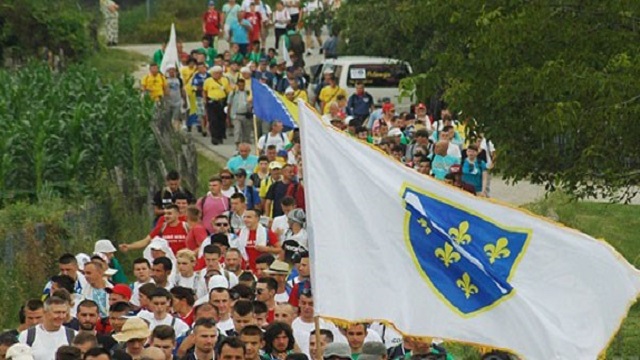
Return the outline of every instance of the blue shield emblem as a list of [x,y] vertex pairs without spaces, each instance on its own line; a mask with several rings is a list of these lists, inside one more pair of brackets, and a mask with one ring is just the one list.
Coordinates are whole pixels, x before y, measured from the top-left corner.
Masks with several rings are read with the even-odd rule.
[[406,212],[405,229],[408,244],[420,271],[436,293],[449,307],[462,316],[471,316],[488,309],[509,298],[516,291],[509,282],[519,260],[525,252],[532,230],[509,228],[470,210],[429,193],[407,186],[403,191]]

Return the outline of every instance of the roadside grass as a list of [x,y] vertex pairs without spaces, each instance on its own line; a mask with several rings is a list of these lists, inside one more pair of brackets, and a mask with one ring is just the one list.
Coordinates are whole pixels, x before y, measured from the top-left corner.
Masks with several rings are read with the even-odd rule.
[[198,150],[198,156],[197,160],[198,164],[198,187],[197,191],[195,195],[198,197],[204,196],[209,190],[208,187],[209,180],[213,175],[217,175],[224,166],[204,155]]
[[133,73],[138,70],[141,64],[150,62],[150,59],[144,55],[120,49],[108,48],[104,48],[89,58],[83,63],[90,68],[94,68],[105,78],[111,80],[119,78],[125,75]]

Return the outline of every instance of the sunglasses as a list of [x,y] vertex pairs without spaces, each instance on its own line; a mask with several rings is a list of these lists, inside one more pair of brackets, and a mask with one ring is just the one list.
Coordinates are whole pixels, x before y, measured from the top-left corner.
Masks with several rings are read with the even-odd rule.
[[227,223],[215,223],[215,226],[219,227],[228,226],[230,225]]

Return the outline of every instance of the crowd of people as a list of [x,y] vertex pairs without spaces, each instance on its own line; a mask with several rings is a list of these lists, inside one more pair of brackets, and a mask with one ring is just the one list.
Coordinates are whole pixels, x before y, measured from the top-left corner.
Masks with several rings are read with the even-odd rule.
[[[284,128],[281,121],[261,122],[255,139],[253,132],[251,81],[260,81],[293,101],[301,98],[322,113],[322,120],[359,140],[370,144],[405,165],[482,197],[490,194],[490,172],[496,160],[493,144],[478,133],[468,131],[472,118],[451,112],[443,103],[431,109],[422,102],[399,114],[388,97],[377,101],[367,92],[366,81],[357,83],[353,95],[338,86],[333,70],[327,69],[317,87],[311,86],[303,64],[306,51],[299,29],[305,29],[307,44],[315,39],[326,56],[335,56],[335,35],[323,43],[320,29],[331,15],[312,15],[340,2],[306,1],[303,8],[298,0],[278,1],[273,11],[260,0],[245,0],[241,5],[229,0],[219,12],[212,1],[203,17],[202,47],[186,55],[178,43],[178,51],[185,66],[179,71],[171,66],[165,75],[158,71],[165,49],[157,51],[149,75],[142,80],[142,90],[165,110],[169,120],[210,137],[213,144],[221,144],[231,126],[237,154],[229,159],[224,169],[209,178],[207,194],[194,194],[182,185],[179,172],[169,171],[162,187],[155,195],[153,225],[145,238],[116,246],[109,240],[97,240],[88,254],[60,254],[58,261],[59,272],[47,279],[42,297],[26,300],[18,315],[20,326],[0,335],[0,360],[75,360],[79,359],[190,360],[324,360],[453,359],[440,340],[406,337],[384,323],[352,323],[336,325],[321,318],[316,325],[305,211],[304,179],[299,131]],[[140,254],[126,270],[117,259],[119,251]],[[280,42],[287,44],[291,66],[276,52]],[[264,51],[269,30],[276,32],[275,47]],[[509,355],[495,351],[483,355],[484,359],[510,359]],[[231,43],[230,50],[218,55],[216,45],[225,39]],[[189,114],[182,113],[188,103]]]

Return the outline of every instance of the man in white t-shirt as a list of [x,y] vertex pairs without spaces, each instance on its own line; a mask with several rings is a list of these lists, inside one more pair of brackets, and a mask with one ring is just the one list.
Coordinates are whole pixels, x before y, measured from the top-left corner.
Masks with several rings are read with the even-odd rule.
[[278,235],[281,245],[286,239],[285,234],[289,227],[288,222],[288,213],[292,210],[296,208],[295,198],[289,196],[285,196],[281,201],[281,205],[283,213],[283,215],[274,218],[271,226],[271,230]]
[[218,309],[219,317],[217,324],[217,326],[221,333],[225,334],[229,331],[234,329],[234,325],[233,321],[231,317],[231,301],[229,291],[227,288],[219,287],[213,287],[209,294],[209,303]]
[[50,297],[45,302],[43,323],[29,328],[21,332],[18,338],[20,343],[28,345],[32,348],[32,352],[34,360],[54,360],[56,351],[60,346],[70,345],[76,333],[73,329],[64,327],[63,324],[67,317],[69,306],[65,301],[57,297]]
[[[305,291],[300,295],[299,302],[300,315],[292,322],[293,335],[300,349],[300,351],[308,356],[312,356],[309,347],[310,333],[315,329],[314,320],[314,304],[312,294],[310,291]],[[320,322],[320,329],[329,330],[332,334],[331,338],[333,341],[333,333],[339,331],[332,323],[326,322],[321,319]]]
[[196,259],[195,253],[189,249],[181,249],[176,255],[178,266],[178,270],[173,279],[173,283],[172,288],[177,286],[189,288],[193,290],[197,298],[205,297],[208,292],[207,285],[204,279],[200,272],[196,272],[194,271]]
[[136,281],[132,285],[132,294],[131,298],[129,302],[136,307],[140,307],[139,294],[139,290],[140,286],[149,283],[154,283],[154,281],[151,277],[151,265],[149,261],[142,257],[134,260],[133,265],[133,271]]
[[258,142],[258,148],[262,153],[270,145],[276,146],[276,152],[283,150],[290,142],[287,136],[283,132],[283,123],[280,121],[274,121],[271,125],[271,131],[261,136]]
[[149,323],[149,330],[153,331],[154,328],[159,325],[170,325],[175,331],[176,337],[180,337],[189,330],[189,326],[185,322],[178,318],[174,317],[168,313],[172,296],[166,289],[158,288],[151,296],[151,301],[153,312],[151,313],[147,312],[137,315]]

